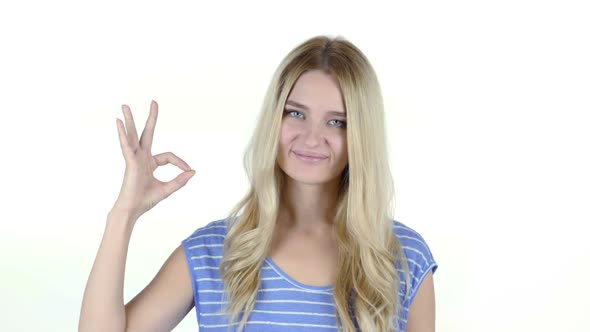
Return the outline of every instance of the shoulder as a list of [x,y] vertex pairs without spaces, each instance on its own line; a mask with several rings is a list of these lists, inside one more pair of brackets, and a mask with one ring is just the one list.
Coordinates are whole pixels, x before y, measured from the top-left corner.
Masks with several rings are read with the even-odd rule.
[[404,250],[409,257],[419,257],[425,260],[433,260],[433,255],[431,250],[425,239],[419,232],[407,225],[399,221],[393,220],[393,229],[395,234],[399,240]]
[[212,285],[217,285],[219,278],[219,274],[218,270],[223,254],[223,244],[226,234],[226,226],[225,219],[221,219],[212,221],[203,226],[196,229],[189,236],[182,240],[182,244],[186,258],[186,263],[190,271],[194,295],[194,302],[200,317],[202,301],[205,295],[200,295],[200,292],[211,292]]
[[438,267],[438,264],[430,247],[424,237],[417,231],[411,227],[399,221],[392,220],[394,233],[397,237],[407,258],[411,280],[410,281],[410,297],[408,300],[407,305],[409,306],[414,298],[419,287],[430,271],[434,274]]
[[192,250],[198,248],[206,247],[206,246],[223,244],[225,237],[227,233],[227,227],[225,219],[221,219],[217,220],[214,220],[203,226],[198,228],[194,231],[189,236],[182,240],[182,243],[185,248]]
[[[188,265],[193,275],[198,270],[208,268],[216,269],[219,265],[221,261],[223,253],[223,247],[226,234],[226,224],[224,219],[212,221],[205,225],[198,228],[182,241],[182,244]],[[211,270],[206,273],[212,273]]]

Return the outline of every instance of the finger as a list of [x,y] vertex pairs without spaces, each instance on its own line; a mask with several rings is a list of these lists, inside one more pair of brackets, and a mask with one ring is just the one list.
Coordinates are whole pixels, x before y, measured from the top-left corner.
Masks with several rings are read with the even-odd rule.
[[155,126],[157,121],[158,111],[158,105],[153,99],[150,106],[150,113],[143,131],[141,137],[139,144],[148,151],[151,151]]
[[165,197],[167,197],[181,188],[186,185],[186,184],[195,173],[194,169],[193,170],[187,171],[180,174],[172,180],[163,184],[163,190]]
[[170,163],[180,168],[185,171],[190,171],[191,169],[189,165],[183,160],[171,152],[166,152],[153,156],[158,166],[162,166],[167,164]]
[[133,153],[128,143],[127,136],[125,132],[123,121],[118,118],[116,120],[119,139],[120,144],[124,158],[127,160]]
[[125,123],[127,131],[128,142],[130,147],[135,150],[139,145],[138,140],[137,132],[136,130],[134,121],[133,116],[130,109],[127,105],[122,105],[122,109],[124,114],[125,119]]

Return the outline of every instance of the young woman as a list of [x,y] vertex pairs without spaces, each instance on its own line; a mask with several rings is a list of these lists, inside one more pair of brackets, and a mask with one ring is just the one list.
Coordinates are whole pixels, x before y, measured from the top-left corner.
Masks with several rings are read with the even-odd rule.
[[[411,332],[434,331],[435,317],[433,274],[438,267],[426,242],[417,232],[393,218],[394,188],[388,162],[383,103],[377,76],[364,54],[350,42],[340,37],[318,36],[305,41],[290,52],[280,64],[271,81],[257,126],[245,155],[244,162],[251,185],[248,193],[225,218],[209,222],[182,241],[147,287],[127,304],[123,302],[124,267],[132,228],[141,215],[186,184],[195,172],[180,158],[169,152],[152,156],[151,147],[159,106],[153,101],[145,128],[138,139],[131,111],[123,104],[125,124],[117,118],[118,132],[126,168],[121,192],[108,216],[104,235],[85,290],[80,319],[79,331],[171,331],[195,305],[200,331],[382,331]],[[185,171],[167,184],[155,179],[153,173],[156,168],[171,162]]]

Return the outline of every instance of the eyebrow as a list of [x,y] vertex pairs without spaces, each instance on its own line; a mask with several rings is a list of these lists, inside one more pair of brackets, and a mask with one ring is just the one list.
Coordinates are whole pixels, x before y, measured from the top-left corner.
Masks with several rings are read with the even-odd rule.
[[[287,104],[301,108],[305,110],[309,110],[309,107],[296,101],[292,100],[287,100],[286,103]],[[346,117],[346,113],[344,112],[333,111],[329,111],[326,113],[344,117]]]

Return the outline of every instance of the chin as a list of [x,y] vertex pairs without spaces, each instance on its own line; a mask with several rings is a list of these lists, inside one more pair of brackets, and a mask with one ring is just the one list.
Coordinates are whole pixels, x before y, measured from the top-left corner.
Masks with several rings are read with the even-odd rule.
[[306,176],[308,177],[302,176],[304,177],[299,176],[301,177],[291,177],[291,179],[301,184],[312,185],[319,185],[324,184],[328,182],[328,180],[324,178],[317,178]]
[[309,170],[310,169],[302,169],[289,169],[285,172],[286,176],[287,176],[293,180],[302,184],[315,185],[324,184],[328,183],[334,179],[335,175],[326,174],[326,172]]
[[287,177],[296,182],[309,185],[317,185],[329,183],[339,176],[339,174],[331,174],[332,169],[330,168],[329,159],[322,162],[323,165],[319,164],[318,165],[308,164],[300,160],[293,154],[284,159],[279,161],[279,166],[283,171]]

